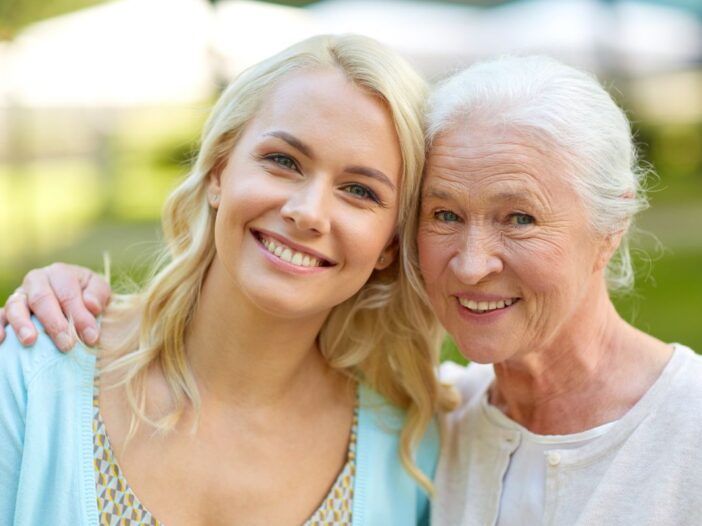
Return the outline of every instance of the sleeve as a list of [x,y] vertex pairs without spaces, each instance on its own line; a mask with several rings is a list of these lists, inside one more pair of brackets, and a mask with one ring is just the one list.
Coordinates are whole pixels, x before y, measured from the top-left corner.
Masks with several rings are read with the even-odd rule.
[[0,346],[0,517],[7,518],[14,517],[23,451],[25,423],[27,404],[27,393],[24,368],[21,353],[28,353],[18,341],[13,331],[8,328],[6,339]]

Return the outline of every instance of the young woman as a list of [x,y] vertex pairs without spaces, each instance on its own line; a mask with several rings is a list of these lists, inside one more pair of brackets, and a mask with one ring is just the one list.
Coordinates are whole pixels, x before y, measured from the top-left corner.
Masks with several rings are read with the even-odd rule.
[[431,415],[452,405],[452,393],[435,378],[437,332],[433,316],[419,297],[420,281],[398,241],[417,190],[424,157],[421,114],[425,91],[423,81],[396,55],[366,37],[322,37],[306,40],[242,73],[221,96],[204,130],[199,155],[191,173],[168,199],[162,220],[167,250],[159,270],[140,293],[117,298],[103,318],[101,344],[94,352],[83,346],[63,355],[43,333],[29,351],[24,351],[12,331],[0,349],[0,515],[19,524],[113,524],[120,518],[139,524],[253,524],[413,524],[427,522],[430,482],[439,446]]

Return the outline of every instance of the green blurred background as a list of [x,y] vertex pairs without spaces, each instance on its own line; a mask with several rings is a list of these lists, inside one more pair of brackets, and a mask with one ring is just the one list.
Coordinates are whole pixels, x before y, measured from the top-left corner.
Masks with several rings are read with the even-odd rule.
[[[92,116],[88,132],[74,124],[84,118],[80,109],[50,108],[8,108],[0,114],[6,147],[0,161],[0,305],[19,284],[27,270],[58,260],[82,264],[101,271],[104,251],[110,254],[115,282],[125,279],[141,280],[159,240],[158,216],[165,196],[185,173],[196,149],[199,131],[214,99],[210,98],[195,104],[101,109],[98,126]],[[664,340],[682,342],[702,352],[702,124],[699,112],[670,118],[642,110],[631,90],[631,79],[611,75],[607,82],[632,119],[643,158],[653,166],[657,175],[649,180],[651,209],[642,214],[638,224],[642,231],[634,240],[637,272],[636,292],[615,299],[620,312],[636,326]],[[49,2],[24,0],[0,4],[0,44],[13,40],[32,22],[96,2],[71,0]],[[687,74],[697,88],[701,87],[699,65],[694,71],[674,72],[678,76]],[[449,339],[444,346],[444,355],[460,360]],[[654,95],[664,99],[673,95],[653,89]]]

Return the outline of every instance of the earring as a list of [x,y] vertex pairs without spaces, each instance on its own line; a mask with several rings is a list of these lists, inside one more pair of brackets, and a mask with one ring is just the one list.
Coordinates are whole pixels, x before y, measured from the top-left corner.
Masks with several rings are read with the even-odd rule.
[[216,206],[219,204],[220,196],[217,194],[214,194],[210,195],[210,202],[211,206]]
[[385,256],[381,256],[379,260],[379,263],[382,263],[380,264],[384,263],[385,259]]

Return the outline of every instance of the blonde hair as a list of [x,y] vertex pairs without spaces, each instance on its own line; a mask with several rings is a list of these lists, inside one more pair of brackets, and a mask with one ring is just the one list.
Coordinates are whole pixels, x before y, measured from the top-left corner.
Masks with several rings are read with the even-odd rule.
[[[200,405],[198,390],[185,353],[184,336],[198,300],[206,272],[215,255],[214,212],[207,200],[208,175],[223,166],[247,123],[254,117],[274,86],[295,71],[327,67],[341,69],[347,78],[384,102],[392,115],[403,158],[397,237],[404,238],[408,214],[417,198],[424,159],[423,108],[426,92],[425,82],[399,56],[367,37],[346,35],[342,36],[319,36],[307,39],[246,70],[234,80],[219,98],[203,131],[200,152],[189,175],[167,200],[162,219],[166,247],[161,262],[149,283],[139,294],[121,297],[111,314],[113,320],[138,307],[142,321],[113,349],[105,349],[116,356],[105,370],[118,371],[133,413],[129,436],[135,433],[139,418],[160,430],[172,429],[189,402],[197,410]],[[318,336],[320,350],[330,365],[364,382],[394,404],[407,411],[400,438],[400,459],[408,471],[429,493],[432,484],[414,463],[414,451],[436,412],[451,408],[455,404],[453,391],[439,383],[436,376],[440,333],[434,315],[420,296],[421,282],[415,265],[408,264],[404,247],[399,261],[383,272],[375,272],[358,293],[333,309]],[[154,420],[146,414],[145,377],[150,367],[158,364],[166,380],[177,409]]]

